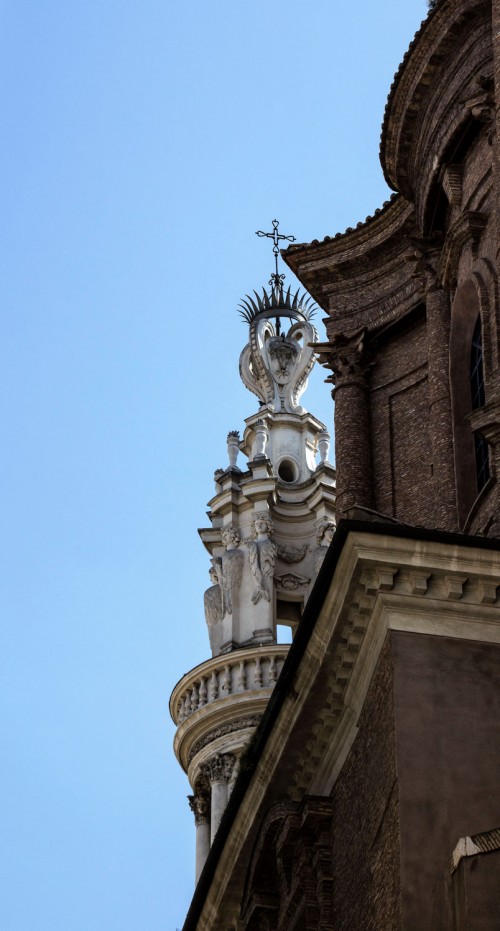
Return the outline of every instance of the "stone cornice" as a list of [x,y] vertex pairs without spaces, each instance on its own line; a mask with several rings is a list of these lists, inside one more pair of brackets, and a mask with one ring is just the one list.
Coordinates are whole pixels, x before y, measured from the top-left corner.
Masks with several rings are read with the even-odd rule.
[[[256,734],[266,731],[266,739],[255,742],[258,762],[251,774],[242,773],[220,834],[207,863],[208,868],[184,930],[215,931],[224,920],[229,926],[242,893],[242,884],[260,816],[282,796],[296,801],[304,794],[328,795],[355,733],[357,721],[387,630],[407,631],[500,643],[500,544],[454,535],[380,526],[373,530],[356,524],[341,525],[332,545],[332,554],[318,580],[319,605],[313,594],[301,634],[297,636],[282,676],[282,685],[266,712],[266,720]],[[313,735],[305,744],[303,734]]]
[[466,21],[483,9],[490,15],[490,4],[485,0],[443,0],[429,15],[417,32],[395,76],[389,95],[385,111],[381,134],[380,157],[385,178],[391,188],[400,192],[410,199],[414,196],[408,162],[409,150],[417,141],[415,132],[421,105],[428,93],[436,69],[457,43]]
[[402,198],[395,198],[384,212],[368,224],[327,242],[305,244],[291,247],[282,253],[284,260],[324,310],[330,311],[332,300],[336,307],[344,292],[346,301],[356,292],[364,295],[365,303],[369,303],[376,281],[380,280],[380,295],[387,289],[387,277],[401,264],[402,270],[396,278],[404,277],[404,254],[407,247],[406,238],[414,233],[414,208]]

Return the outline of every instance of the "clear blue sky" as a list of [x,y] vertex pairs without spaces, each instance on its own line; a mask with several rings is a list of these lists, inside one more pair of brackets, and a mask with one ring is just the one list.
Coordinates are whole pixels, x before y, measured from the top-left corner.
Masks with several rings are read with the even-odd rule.
[[[1,300],[2,516],[1,533],[2,799],[0,927],[6,931],[173,931],[181,926],[192,893],[195,829],[185,798],[189,787],[171,752],[173,728],[168,715],[168,696],[178,677],[209,654],[201,601],[209,566],[196,531],[204,524],[214,468],[226,464],[225,436],[255,410],[255,400],[238,381],[238,358],[247,334],[235,308],[242,294],[266,282],[273,265],[269,244],[253,235],[278,216],[283,230],[304,241],[334,233],[366,217],[388,197],[378,161],[378,141],[385,100],[396,67],[426,11],[425,0],[340,2],[164,0],[0,0],[2,145]],[[331,425],[333,404],[318,372],[304,404]]]

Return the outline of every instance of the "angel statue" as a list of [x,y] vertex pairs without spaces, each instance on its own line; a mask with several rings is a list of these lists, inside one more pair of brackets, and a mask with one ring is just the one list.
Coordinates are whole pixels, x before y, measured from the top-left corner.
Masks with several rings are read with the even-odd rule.
[[276,546],[270,538],[272,531],[272,522],[265,514],[259,514],[254,517],[252,531],[254,539],[249,540],[247,544],[249,556],[250,567],[256,582],[256,586],[252,595],[252,603],[257,604],[261,598],[270,603],[271,598],[271,592],[268,579],[273,577],[276,558]]
[[205,617],[208,629],[210,645],[213,656],[219,651],[220,643],[218,634],[220,634],[221,622],[223,618],[221,585],[219,583],[219,574],[221,567],[221,561],[220,557],[215,557],[212,562],[209,572],[210,579],[213,584],[204,592],[204,605]]
[[225,550],[220,561],[216,566],[222,597],[222,614],[232,614],[233,608],[233,594],[239,587],[241,581],[243,565],[243,552],[239,549],[240,539],[239,531],[231,525],[221,530],[221,537]]
[[315,554],[315,573],[317,576],[325,557],[332,539],[335,529],[335,523],[331,520],[325,517],[316,523],[317,533],[316,537],[318,545]]

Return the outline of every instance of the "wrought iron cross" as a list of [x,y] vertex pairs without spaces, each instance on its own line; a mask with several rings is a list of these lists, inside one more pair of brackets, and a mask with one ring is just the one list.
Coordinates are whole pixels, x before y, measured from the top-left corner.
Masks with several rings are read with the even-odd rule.
[[270,238],[273,240],[273,252],[275,259],[275,271],[271,276],[269,283],[273,288],[278,299],[283,287],[283,282],[286,275],[278,273],[279,242],[284,241],[295,242],[295,236],[279,234],[278,231],[279,221],[275,219],[272,222],[273,232],[256,231],[256,236]]

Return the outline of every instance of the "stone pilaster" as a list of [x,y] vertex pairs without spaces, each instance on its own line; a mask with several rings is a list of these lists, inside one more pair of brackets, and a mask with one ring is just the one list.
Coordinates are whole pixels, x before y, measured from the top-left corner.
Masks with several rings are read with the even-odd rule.
[[364,342],[364,333],[360,332],[348,337],[343,334],[336,334],[330,343],[317,344],[316,348],[321,364],[330,369],[333,373],[328,380],[334,384],[332,395],[335,401],[336,503],[336,513],[337,521],[346,516],[349,509],[355,505],[371,509],[374,505],[369,400],[368,365]]
[[217,754],[201,767],[203,775],[209,782],[211,791],[211,811],[210,842],[212,843],[218,828],[229,798],[229,784],[232,779],[236,763],[236,757],[230,753]]
[[492,129],[493,161],[493,190],[495,199],[496,231],[497,236],[496,249],[497,259],[500,254],[500,135],[496,125],[497,115],[500,105],[500,0],[492,0],[492,29],[493,51],[495,114]]
[[435,526],[452,531],[457,527],[456,489],[453,448],[453,433],[449,368],[450,330],[450,302],[449,293],[433,283],[426,293],[428,355],[429,423],[432,446],[433,475],[435,490]]
[[195,818],[196,836],[195,882],[197,883],[205,863],[210,847],[210,796],[208,788],[198,788],[194,795],[188,796],[188,801]]

